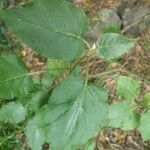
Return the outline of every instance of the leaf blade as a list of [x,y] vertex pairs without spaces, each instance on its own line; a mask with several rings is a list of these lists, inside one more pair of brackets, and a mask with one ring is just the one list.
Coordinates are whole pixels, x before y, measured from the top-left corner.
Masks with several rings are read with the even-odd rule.
[[148,111],[141,115],[141,117],[139,129],[142,136],[143,140],[149,140],[150,138],[150,132],[149,128],[150,124],[149,117],[150,119],[150,110],[148,110]]
[[[51,143],[51,148],[54,150],[69,150],[73,147],[75,147],[79,145],[82,145],[95,134],[100,128],[100,126],[104,120],[104,116],[108,113],[107,112],[108,105],[106,101],[107,99],[107,92],[103,89],[93,86],[89,86],[85,89],[84,90],[84,85],[81,79],[77,77],[72,76],[61,82],[58,86],[53,92],[48,105],[44,108],[41,111],[36,117],[40,125],[38,126],[42,126],[46,125],[45,129],[47,132],[46,136],[47,140]],[[71,93],[66,96],[66,92],[67,92],[67,94],[69,89],[74,86]],[[61,91],[62,86],[64,89],[64,91]],[[82,139],[78,138],[82,135]],[[64,96],[62,94],[63,92]],[[80,91],[78,92],[75,91]],[[95,114],[100,114],[98,115]]]
[[109,126],[116,128],[120,128],[126,131],[127,130],[131,130],[137,127],[138,127],[139,123],[139,115],[131,109],[127,103],[113,103],[115,104],[111,104],[109,108],[108,118],[109,122]]
[[106,33],[104,34],[100,37],[99,38],[97,41],[96,46],[97,47],[96,51],[99,56],[109,60],[109,59],[113,59],[117,58],[121,56],[131,48],[134,46],[135,42],[135,40],[131,39],[129,39],[119,34],[115,33]]
[[0,98],[11,99],[15,97],[19,97],[27,95],[32,88],[33,86],[33,82],[30,77],[30,74],[29,74],[27,69],[25,65],[22,61],[21,59],[14,55],[1,55],[0,58],[0,75]]
[[139,82],[131,77],[123,76],[119,76],[117,80],[117,91],[118,95],[122,97],[123,99],[131,101],[132,99],[133,101],[135,97],[138,96],[140,90],[140,86]]
[[0,110],[0,121],[12,123],[10,124],[17,124],[24,120],[27,113],[27,109],[20,104],[21,103],[15,102],[9,102],[11,103],[7,103],[7,104],[2,106]]
[[80,55],[80,54],[84,48],[84,44],[81,36],[87,32],[88,26],[87,19],[83,11],[69,3],[64,0],[57,1],[53,0],[38,0],[38,1],[23,7],[18,7],[7,10],[1,13],[5,19],[8,26],[27,44],[36,51],[47,57],[57,59],[73,59]]

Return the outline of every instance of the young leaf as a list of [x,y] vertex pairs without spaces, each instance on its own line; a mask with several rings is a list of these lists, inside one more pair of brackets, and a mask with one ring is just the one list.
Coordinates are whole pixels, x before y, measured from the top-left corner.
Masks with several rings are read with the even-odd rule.
[[143,100],[141,102],[142,106],[144,106],[150,108],[150,92],[149,92],[145,94]]
[[18,6],[14,8],[9,9],[2,12],[2,16],[5,20],[7,25],[9,26],[12,31],[18,35],[20,39],[28,45],[34,50],[49,58],[60,59],[73,59],[79,56],[82,51],[83,51],[84,47],[84,42],[80,37],[88,31],[88,24],[87,19],[84,12],[70,3],[65,0],[36,0],[31,4],[23,6]]
[[123,99],[128,100],[132,100],[139,94],[140,86],[140,85],[138,81],[130,77],[124,76],[119,76],[118,80],[117,81],[117,92]]
[[120,128],[124,130],[131,130],[135,128],[139,125],[139,115],[132,110],[127,103],[113,103],[115,104],[111,104],[109,110],[108,116],[109,122],[109,126],[116,128]]
[[97,50],[97,54],[101,57],[104,57],[106,59],[114,59],[119,57],[129,50],[129,49],[133,47],[135,42],[133,39],[129,39],[119,34],[115,33],[106,33],[102,35],[98,40],[96,45],[97,47],[96,52]]
[[11,99],[15,97],[21,97],[27,95],[32,88],[33,87],[33,83],[31,79],[27,69],[25,65],[22,61],[21,59],[14,55],[4,55],[0,56],[0,98]]
[[[40,134],[44,134],[48,142],[51,143],[51,148],[54,150],[69,150],[73,147],[80,145],[82,145],[89,139],[96,134],[96,133],[100,128],[100,126],[103,122],[107,113],[108,108],[107,101],[107,92],[103,89],[99,88],[95,86],[85,86],[82,80],[79,77],[71,76],[70,77],[61,82],[54,90],[47,106],[46,106],[33,118],[37,120],[36,125],[38,126],[38,130],[45,130]],[[39,141],[35,138],[31,138],[37,136],[32,134],[32,137],[27,135],[29,139],[31,148],[34,150],[39,150],[34,143],[36,143]],[[26,131],[28,133],[30,129],[27,126]],[[43,144],[43,139],[41,139],[39,143]]]
[[143,140],[149,140],[150,138],[150,129],[149,131],[150,123],[150,110],[148,110],[148,111],[141,115],[141,117],[139,129],[142,135]]
[[24,120],[27,113],[27,112],[26,108],[22,106],[23,105],[17,102],[9,102],[11,103],[7,103],[7,104],[2,106],[0,109],[0,121],[7,122],[14,124],[16,124]]
[[69,69],[70,67],[70,63],[71,62],[62,60],[54,59],[48,59],[48,69],[50,74],[54,76],[56,76],[60,74],[65,70]]

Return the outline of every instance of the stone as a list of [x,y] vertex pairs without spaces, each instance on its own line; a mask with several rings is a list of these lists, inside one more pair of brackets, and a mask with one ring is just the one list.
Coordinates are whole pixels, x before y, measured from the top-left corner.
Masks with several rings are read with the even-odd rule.
[[89,41],[91,41],[95,42],[102,33],[103,33],[104,29],[108,28],[109,27],[113,27],[111,26],[118,28],[122,27],[121,26],[121,21],[119,17],[115,11],[116,10],[111,9],[103,8],[105,9],[101,9],[98,13],[97,15],[98,15],[96,20],[97,20],[91,27],[90,31],[88,35]]
[[130,7],[125,9],[123,16],[122,15],[123,28],[125,28],[130,25],[135,23],[140,18],[149,13],[149,15],[145,16],[141,21],[139,21],[134,25],[126,31],[127,34],[133,36],[131,37],[136,37],[140,35],[141,34],[143,34],[141,33],[150,29],[150,8],[150,7],[145,5],[134,5]]
[[100,23],[105,27],[107,27],[113,25],[118,25],[116,26],[121,27],[121,21],[119,17],[115,11],[114,10],[105,8],[106,9],[101,9],[98,13],[98,15],[100,19]]

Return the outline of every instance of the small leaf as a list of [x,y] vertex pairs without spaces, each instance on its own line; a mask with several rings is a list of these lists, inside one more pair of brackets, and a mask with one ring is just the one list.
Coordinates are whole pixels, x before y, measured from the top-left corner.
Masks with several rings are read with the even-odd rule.
[[66,70],[70,69],[70,63],[71,62],[62,60],[54,59],[48,59],[48,70],[51,75],[56,76],[60,74],[65,70]]
[[97,53],[100,57],[104,57],[106,59],[113,59],[117,58],[121,56],[131,48],[134,46],[135,42],[135,40],[131,39],[129,39],[119,34],[115,33],[106,33],[102,35],[98,40],[96,45],[97,49],[96,48]]
[[145,94],[143,100],[141,102],[142,106],[144,106],[150,108],[150,92],[149,92]]
[[1,55],[0,58],[0,98],[7,99],[11,99],[15,97],[22,97],[29,94],[29,93],[33,87],[33,82],[30,77],[31,75],[28,71],[25,65],[22,61],[21,59],[14,55]]
[[26,108],[21,105],[20,103],[16,102],[9,102],[11,103],[7,103],[7,104],[2,106],[0,110],[0,121],[6,122],[14,124],[16,124],[24,120],[27,113],[27,112]]
[[87,18],[84,12],[80,9],[74,6],[70,3],[65,0],[34,0],[33,3],[30,3],[23,6],[17,6],[13,8],[2,11],[2,16],[5,20],[8,26],[21,40],[34,50],[40,53],[48,58],[59,59],[67,59],[71,60],[77,57],[81,54],[84,49],[85,44],[82,39],[82,35],[84,35],[88,30],[88,23]]
[[135,128],[139,125],[139,115],[132,110],[127,103],[113,103],[115,104],[111,104],[109,110],[108,116],[109,122],[109,126],[116,128],[120,128],[124,130],[131,130]]
[[130,77],[124,76],[119,76],[118,80],[117,81],[117,91],[118,95],[122,97],[123,99],[128,100],[134,100],[135,97],[138,96],[140,89],[140,85],[138,81]]
[[141,117],[139,129],[142,135],[143,140],[149,140],[150,138],[150,129],[149,131],[150,123],[150,110],[148,110],[148,111],[141,115]]
[[[100,128],[100,125],[102,125],[106,115],[107,115],[108,106],[107,101],[107,93],[104,89],[93,86],[89,86],[85,87],[84,83],[80,77],[76,77],[72,75],[66,79],[61,82],[54,90],[51,97],[50,96],[49,104],[44,107],[35,117],[37,121],[36,125],[38,126],[38,130],[45,130],[40,134],[44,134],[44,136],[51,145],[52,150],[68,150],[79,145],[84,145],[91,137],[95,135]],[[34,141],[29,143],[33,150],[37,150],[34,144],[39,141],[32,138],[37,136],[32,134],[32,137],[27,135],[30,141]],[[43,138],[39,143],[43,144]],[[27,130],[29,133],[28,127]]]

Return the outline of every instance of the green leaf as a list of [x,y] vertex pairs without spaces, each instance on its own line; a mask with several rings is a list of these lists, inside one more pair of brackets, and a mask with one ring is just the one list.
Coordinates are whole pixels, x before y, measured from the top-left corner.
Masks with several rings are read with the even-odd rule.
[[29,109],[33,111],[38,111],[38,110],[41,106],[43,102],[45,97],[45,93],[42,91],[38,91],[36,92],[31,94],[31,97],[29,97],[28,102]]
[[24,120],[27,113],[27,112],[26,108],[22,106],[23,105],[17,102],[9,102],[11,103],[7,103],[7,104],[2,106],[0,110],[0,121],[4,122],[13,123],[11,124],[16,124]]
[[106,59],[113,59],[117,58],[121,56],[131,48],[134,46],[135,42],[135,40],[131,39],[129,39],[119,34],[115,33],[106,33],[102,35],[98,40],[96,45],[97,49],[96,48],[97,54],[101,57],[102,57]]
[[140,89],[140,85],[138,81],[130,77],[124,76],[119,76],[118,80],[117,81],[117,92],[119,95],[120,96],[124,99],[127,100],[134,100],[135,97],[138,96]]
[[85,45],[81,37],[83,35],[88,31],[88,25],[87,18],[84,12],[70,3],[65,0],[34,0],[33,3],[23,6],[18,6],[14,8],[9,9],[2,12],[2,15],[6,22],[6,23],[15,34],[17,34],[20,39],[28,45],[34,50],[49,58],[60,59],[73,59],[79,56],[83,50]]
[[142,106],[144,106],[150,108],[150,92],[149,92],[145,94],[143,100],[141,102]]
[[108,116],[109,122],[109,126],[116,128],[120,128],[124,130],[131,130],[135,128],[139,125],[139,115],[133,110],[129,106],[127,103],[113,103],[115,104],[111,104],[109,110]]
[[53,75],[51,75],[47,72],[42,76],[41,81],[42,87],[44,90],[51,87],[53,83],[54,79],[55,78],[51,76]]
[[26,135],[28,138],[29,145],[31,146],[32,150],[42,150],[42,145],[46,142],[46,138],[44,137],[46,137],[46,133],[44,132],[46,132],[45,128],[40,127],[42,128],[40,128],[37,123],[37,121],[38,123],[37,118],[33,118],[35,119],[30,120],[27,125],[26,130]]
[[48,67],[49,73],[54,76],[56,76],[60,74],[65,70],[71,69],[70,68],[71,65],[69,61],[60,60],[56,59],[48,59],[48,65],[47,63]]
[[[46,139],[45,141],[41,140],[39,141],[34,138],[36,135],[32,135],[32,137],[27,135],[29,139],[31,148],[34,150],[41,150],[41,147],[37,148],[34,143],[41,143],[48,141],[51,145],[52,150],[68,150],[79,145],[83,145],[89,139],[96,134],[103,122],[107,113],[108,108],[107,99],[107,93],[104,89],[93,86],[89,86],[85,87],[84,83],[79,77],[71,76],[70,77],[61,82],[54,90],[47,106],[44,107],[35,117],[38,128],[37,130],[45,130],[40,134],[45,134]],[[26,127],[26,132],[30,132],[30,128]]]
[[120,33],[120,28],[117,24],[114,24],[104,27],[102,31],[104,32],[102,33]]
[[84,150],[94,150],[96,146],[96,142],[92,140],[89,140],[86,144]]
[[139,129],[142,135],[143,140],[149,140],[150,138],[150,129],[149,131],[150,123],[150,110],[148,110],[148,111],[141,115],[141,117]]
[[3,55],[1,56],[0,57],[0,98],[11,99],[15,97],[21,97],[27,95],[32,88],[33,87],[33,83],[30,77],[31,75],[28,71],[25,65],[22,61],[21,59],[14,55]]

